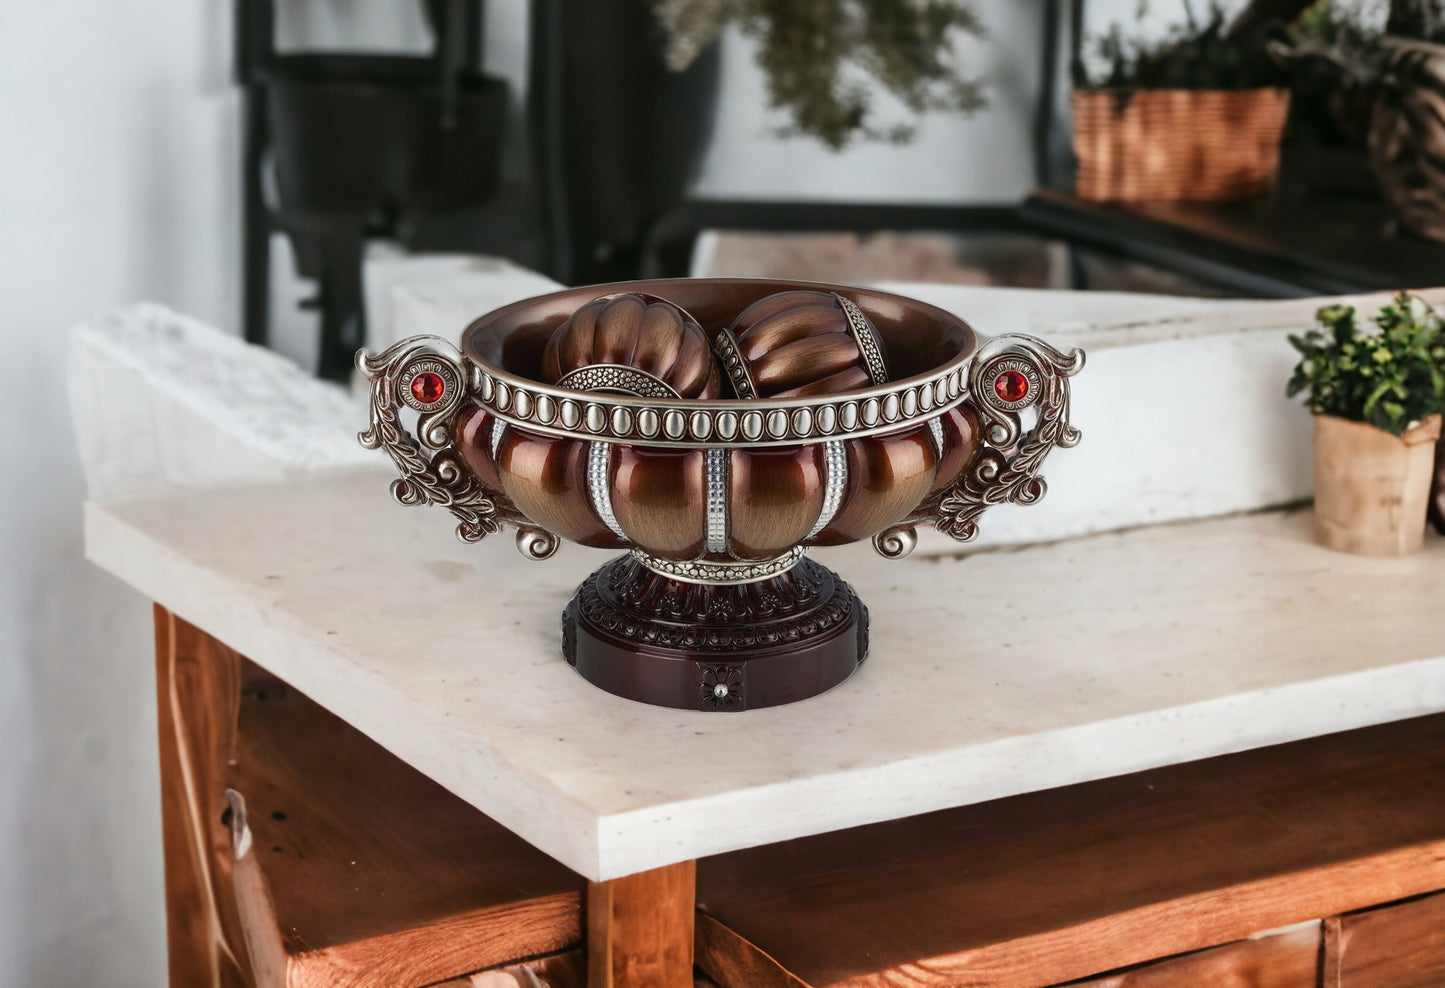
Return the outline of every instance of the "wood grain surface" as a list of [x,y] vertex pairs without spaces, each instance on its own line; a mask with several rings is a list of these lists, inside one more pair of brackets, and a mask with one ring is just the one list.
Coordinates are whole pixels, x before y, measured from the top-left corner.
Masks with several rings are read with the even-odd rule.
[[252,982],[249,962],[242,943],[240,922],[232,892],[230,836],[222,816],[227,807],[224,776],[235,747],[235,728],[240,695],[241,656],[158,606],[154,610],[169,979],[172,988],[243,988]]
[[1438,988],[1445,983],[1445,893],[1326,920],[1326,930],[1322,988]]
[[1312,922],[1284,932],[1241,941],[1070,984],[1070,988],[1249,988],[1318,988],[1320,972],[1321,923]]
[[[755,986],[1033,986],[1061,982],[1246,938],[1259,933],[1445,887],[1445,718],[1439,715],[707,858],[698,864],[699,906],[710,919],[699,924],[698,964],[721,983]],[[747,981],[727,980],[738,971],[752,972]]]
[[279,948],[284,979],[272,983],[299,986],[421,986],[487,968],[580,946],[583,880],[425,777],[277,679],[247,663],[234,765],[230,769],[238,878],[250,872],[256,879],[237,886],[250,940],[272,958]]
[[689,988],[693,985],[695,862],[685,862],[602,883],[590,883],[587,898],[588,988]]
[[520,963],[478,972],[437,984],[431,988],[584,988],[586,976],[586,955],[584,950],[576,949],[544,957],[536,958]]
[[579,984],[584,880],[412,769],[337,718],[196,628],[156,607],[157,655],[171,985],[177,986],[421,986],[531,963],[531,976],[555,988]]

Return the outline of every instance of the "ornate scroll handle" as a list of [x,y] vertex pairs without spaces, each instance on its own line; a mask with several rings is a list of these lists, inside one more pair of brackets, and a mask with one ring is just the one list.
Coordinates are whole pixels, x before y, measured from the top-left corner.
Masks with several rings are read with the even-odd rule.
[[[401,475],[390,486],[392,496],[400,505],[433,504],[447,507],[459,520],[455,534],[464,542],[474,542],[501,529],[496,503],[489,491],[459,462],[447,429],[451,414],[459,407],[469,388],[467,369],[459,350],[441,338],[420,336],[402,340],[375,356],[362,349],[357,355],[357,367],[370,381],[370,427],[357,437],[364,448],[385,450]],[[404,428],[399,415],[402,404],[419,413],[414,433]]]
[[[969,403],[980,412],[983,420],[982,450],[961,477],[941,494],[933,511],[936,528],[963,543],[978,535],[978,517],[991,506],[1002,503],[1033,504],[1045,494],[1046,482],[1037,474],[1045,457],[1054,448],[1076,446],[1081,433],[1068,422],[1070,391],[1068,379],[1084,366],[1085,354],[1077,348],[1065,353],[1034,337],[1007,334],[987,342],[973,359],[969,377]],[[1023,434],[1019,413],[1030,406],[1037,406],[1038,418],[1032,429]],[[1023,391],[1015,401],[1008,396]]]

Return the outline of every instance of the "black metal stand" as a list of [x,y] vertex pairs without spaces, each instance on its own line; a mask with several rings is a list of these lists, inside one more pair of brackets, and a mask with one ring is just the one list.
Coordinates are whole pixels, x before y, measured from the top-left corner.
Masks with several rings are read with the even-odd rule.
[[[481,0],[428,0],[425,6],[438,41],[431,57],[367,56],[348,54],[276,54],[274,0],[235,0],[237,81],[243,88],[243,322],[246,340],[260,345],[270,342],[270,236],[279,232],[290,238],[300,274],[318,281],[318,295],[308,306],[320,310],[319,376],[342,381],[350,375],[353,355],[366,336],[361,264],[367,237],[387,236],[424,250],[412,234],[437,225],[411,222],[414,214],[474,213],[491,199],[498,183],[498,161],[506,110],[507,84],[481,74]],[[275,184],[274,202],[267,199],[268,184]]]

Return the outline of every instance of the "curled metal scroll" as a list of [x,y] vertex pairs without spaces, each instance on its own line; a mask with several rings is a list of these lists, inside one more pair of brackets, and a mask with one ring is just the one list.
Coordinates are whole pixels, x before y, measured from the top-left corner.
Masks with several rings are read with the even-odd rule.
[[519,552],[524,558],[541,561],[548,559],[556,552],[559,545],[559,538],[555,534],[534,526],[524,525],[518,527],[516,535],[516,545]]
[[876,553],[889,559],[901,559],[911,554],[917,543],[917,533],[914,525],[904,524],[892,527],[875,535],[872,540]]
[[[364,448],[385,450],[401,475],[390,486],[392,496],[400,505],[433,504],[448,508],[459,520],[455,534],[464,542],[473,543],[502,528],[495,497],[459,462],[447,428],[452,412],[459,406],[469,387],[467,369],[459,350],[437,337],[415,337],[400,341],[374,357],[363,349],[357,356],[357,366],[370,382],[370,427],[357,437]],[[403,404],[419,412],[414,434],[404,427],[399,414]],[[413,387],[419,378],[432,387]]]
[[[1006,334],[990,341],[976,354],[969,375],[970,404],[980,411],[983,421],[983,445],[974,463],[937,500],[933,514],[936,528],[963,543],[978,535],[978,517],[989,508],[999,503],[1034,504],[1045,494],[1046,482],[1037,474],[1045,457],[1053,448],[1076,446],[1081,433],[1069,423],[1069,378],[1084,367],[1084,352],[1076,348],[1065,353],[1034,337]],[[1012,401],[995,385],[1003,375],[1020,374],[1028,386],[1020,398]],[[1039,419],[1031,430],[1023,434],[1019,412],[1036,405]]]

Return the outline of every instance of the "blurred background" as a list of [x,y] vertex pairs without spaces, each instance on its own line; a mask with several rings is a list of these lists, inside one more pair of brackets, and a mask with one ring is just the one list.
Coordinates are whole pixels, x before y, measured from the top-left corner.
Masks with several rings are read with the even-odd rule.
[[501,257],[568,284],[653,275],[758,275],[1281,297],[1428,285],[1445,280],[1445,148],[1441,148],[1442,24],[1438,3],[1232,3],[1218,9],[1177,0],[989,0],[899,4],[817,0],[537,0],[0,0],[0,375],[15,407],[0,444],[0,985],[160,985],[165,964],[149,605],[80,558],[82,481],[69,430],[64,379],[65,330],[98,309],[151,299],[278,350],[320,375],[345,382],[356,347],[389,342],[375,303],[390,261],[430,256]]

